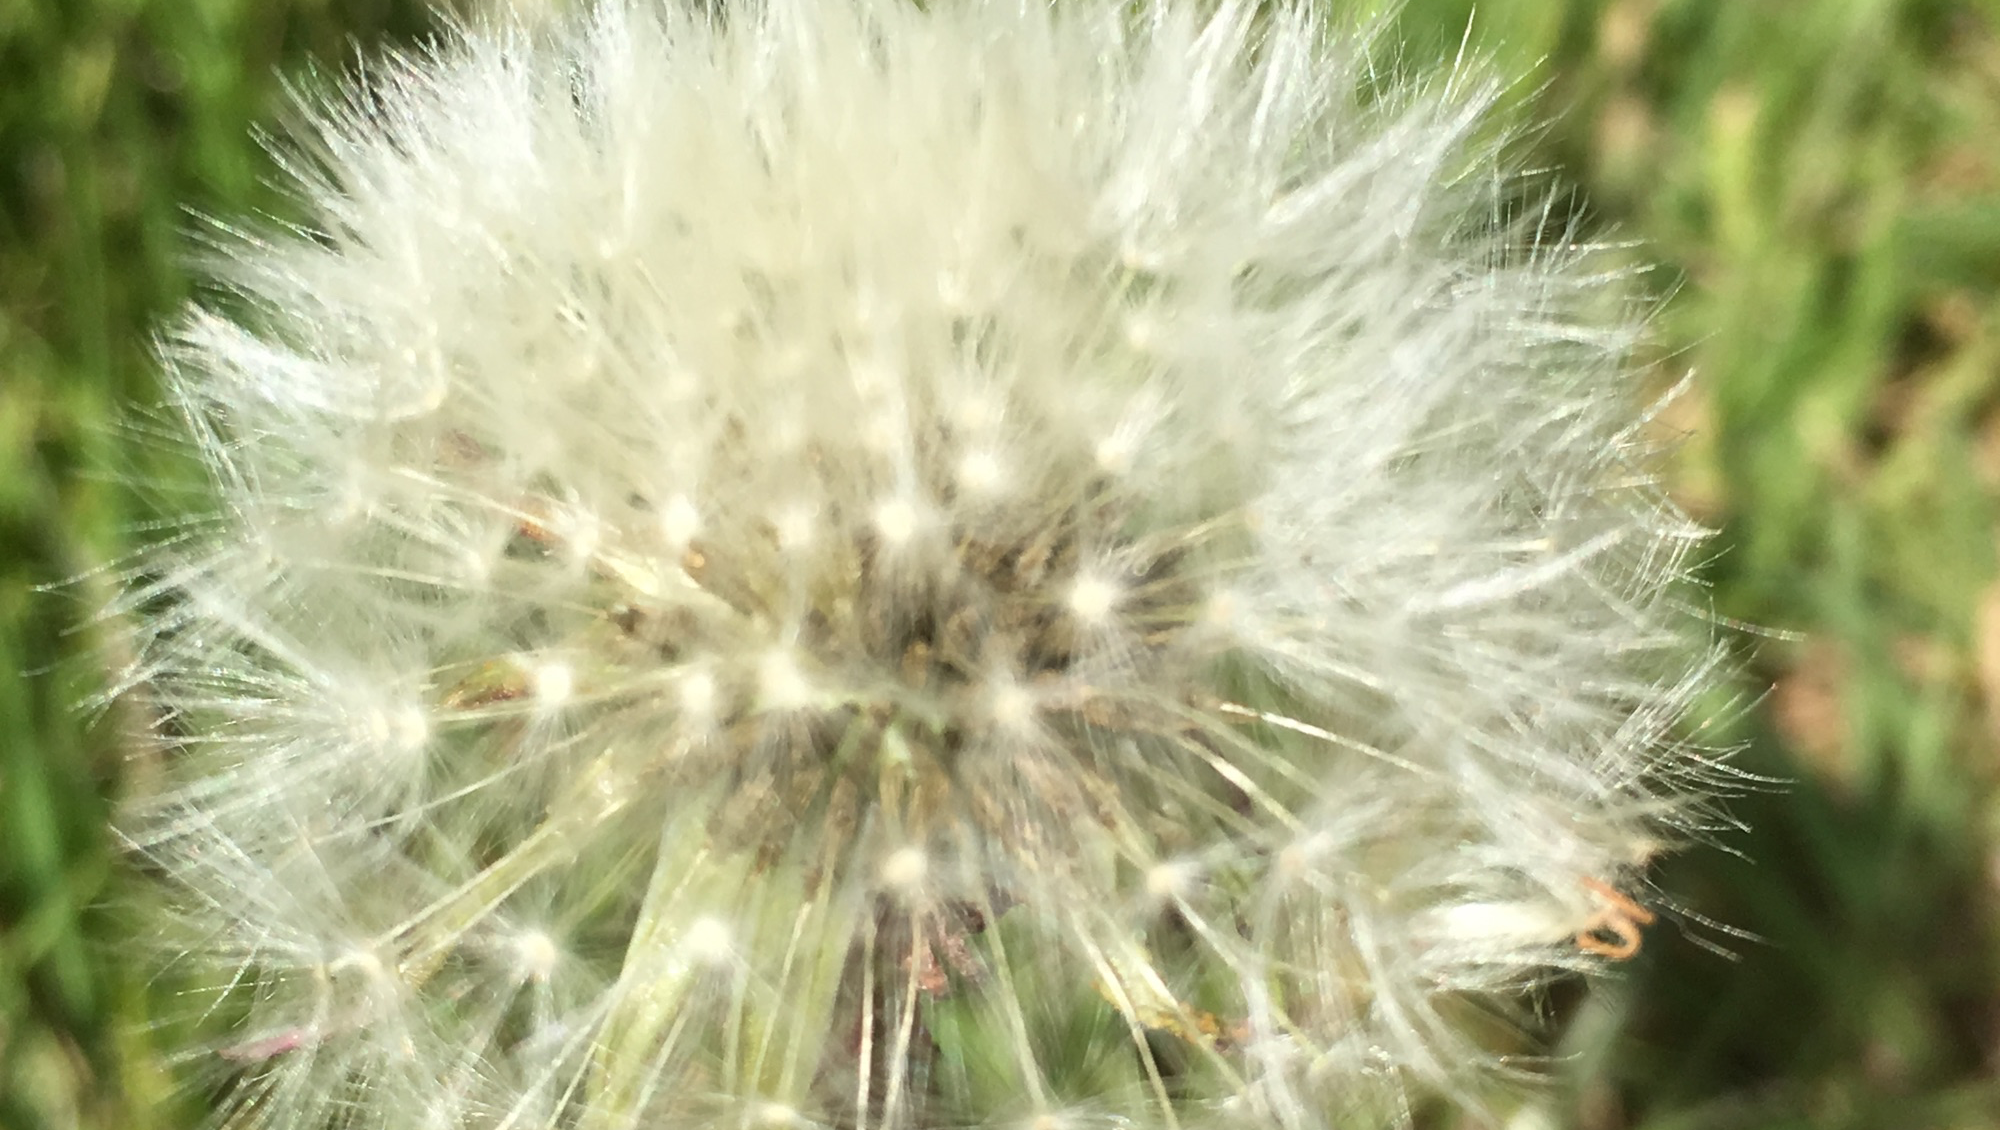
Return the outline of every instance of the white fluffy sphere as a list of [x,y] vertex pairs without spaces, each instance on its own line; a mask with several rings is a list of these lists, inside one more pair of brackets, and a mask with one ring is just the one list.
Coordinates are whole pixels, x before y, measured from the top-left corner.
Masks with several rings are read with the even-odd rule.
[[190,312],[169,344],[170,388],[213,475],[221,505],[150,552],[126,598],[144,639],[126,685],[159,707],[167,779],[135,804],[127,834],[165,877],[179,961],[227,1031],[197,1057],[236,1076],[221,1118],[240,1127],[1327,1127],[1391,1121],[1410,1082],[1468,1093],[1494,1061],[1452,1013],[1637,946],[1634,867],[1681,827],[1711,764],[1674,737],[1713,660],[1675,591],[1696,532],[1656,495],[1629,349],[1639,325],[1587,251],[1507,218],[1485,118],[1492,91],[1464,74],[1400,85],[1370,70],[1360,45],[1294,6],[1184,0],[758,0],[706,15],[640,0],[604,0],[587,15],[496,22],[366,73],[287,152],[304,226],[231,240],[223,298]]

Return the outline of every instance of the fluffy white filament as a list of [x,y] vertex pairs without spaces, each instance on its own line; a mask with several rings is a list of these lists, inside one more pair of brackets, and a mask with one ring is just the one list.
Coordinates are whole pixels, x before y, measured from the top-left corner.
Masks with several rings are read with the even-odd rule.
[[126,685],[159,707],[166,779],[134,804],[127,833],[166,881],[175,972],[219,1036],[191,1057],[231,1076],[220,1118],[240,1128],[1344,1127],[1392,1120],[1411,1082],[1468,1093],[1497,1061],[1451,1017],[1616,950],[1601,931],[1653,846],[1676,835],[1710,765],[1673,738],[1711,663],[1673,594],[1696,534],[1655,496],[1626,351],[1638,329],[1586,252],[1509,221],[1482,120],[1492,91],[1464,77],[1398,86],[1301,5],[1177,0],[760,0],[705,14],[641,0],[606,0],[589,13],[470,29],[321,103],[289,158],[307,226],[228,242],[224,300],[191,311],[170,343],[170,387],[219,491],[220,509],[151,552],[126,597],[144,644]]

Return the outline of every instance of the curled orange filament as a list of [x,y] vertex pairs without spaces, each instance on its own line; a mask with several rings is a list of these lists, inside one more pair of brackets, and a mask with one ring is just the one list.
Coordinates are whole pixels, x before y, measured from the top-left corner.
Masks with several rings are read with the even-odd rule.
[[1610,885],[1594,878],[1584,878],[1581,884],[1603,903],[1602,908],[1588,919],[1575,937],[1575,943],[1582,951],[1620,961],[1634,957],[1641,948],[1642,928],[1655,922],[1656,915]]

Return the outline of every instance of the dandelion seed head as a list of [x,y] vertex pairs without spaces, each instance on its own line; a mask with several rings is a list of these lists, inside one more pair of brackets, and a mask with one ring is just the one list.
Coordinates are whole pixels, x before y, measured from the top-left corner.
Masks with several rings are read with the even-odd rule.
[[215,280],[235,298],[189,312],[169,338],[167,384],[219,504],[143,557],[113,612],[136,620],[140,656],[119,682],[162,716],[159,786],[132,803],[125,834],[163,880],[163,941],[216,1035],[225,1128],[800,1125],[845,1130],[1388,1126],[1418,1087],[1470,1100],[1505,1058],[1455,1021],[1451,996],[1508,997],[1557,970],[1591,969],[1575,938],[1613,913],[1597,957],[1627,952],[1640,865],[1701,828],[1719,764],[1679,735],[1718,662],[1679,588],[1701,535],[1664,500],[1629,361],[1640,308],[1559,213],[1520,212],[1487,117],[1498,87],[1470,68],[1434,85],[1383,80],[1362,42],[1300,2],[751,0],[722,16],[665,0],[599,0],[581,11],[495,17],[306,102],[309,134],[285,154],[308,231],[242,238]]

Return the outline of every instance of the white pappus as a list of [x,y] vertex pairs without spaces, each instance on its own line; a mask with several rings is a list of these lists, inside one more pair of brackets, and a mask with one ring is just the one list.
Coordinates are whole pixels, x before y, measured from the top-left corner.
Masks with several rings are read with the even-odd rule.
[[1320,1127],[1394,1124],[1414,1086],[1467,1099],[1507,1064],[1460,1019],[1637,948],[1639,864],[1697,828],[1718,765],[1678,734],[1717,659],[1681,588],[1700,532],[1662,499],[1632,349],[1644,319],[1614,270],[1531,206],[1515,217],[1489,114],[1496,90],[1467,69],[1416,82],[1374,71],[1365,42],[1294,3],[1178,0],[751,0],[723,9],[605,0],[577,14],[493,17],[306,102],[308,127],[280,153],[302,214],[297,228],[224,232],[213,297],[167,337],[168,386],[219,500],[143,554],[114,609],[139,636],[118,691],[149,707],[159,779],[131,802],[122,830],[152,875],[167,970],[212,1037],[187,1059],[227,1078],[218,1124],[239,1128]]

